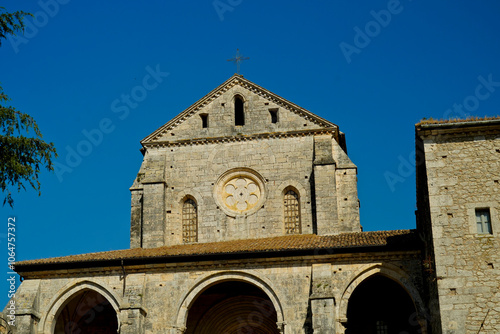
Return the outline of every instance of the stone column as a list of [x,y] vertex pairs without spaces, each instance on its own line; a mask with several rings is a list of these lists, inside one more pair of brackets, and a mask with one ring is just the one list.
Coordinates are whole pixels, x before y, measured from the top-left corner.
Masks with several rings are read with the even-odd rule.
[[331,264],[313,264],[312,271],[312,282],[310,299],[312,316],[312,326],[314,334],[336,334],[335,311],[334,313],[335,302],[333,292],[332,273]]
[[314,334],[334,334],[337,332],[335,330],[334,301],[333,297],[327,298],[321,298],[311,298],[312,324]]
[[146,311],[141,307],[135,308],[134,306],[129,308],[125,308],[120,310],[120,329],[119,334],[139,334],[143,333],[143,327],[144,319],[146,315]]

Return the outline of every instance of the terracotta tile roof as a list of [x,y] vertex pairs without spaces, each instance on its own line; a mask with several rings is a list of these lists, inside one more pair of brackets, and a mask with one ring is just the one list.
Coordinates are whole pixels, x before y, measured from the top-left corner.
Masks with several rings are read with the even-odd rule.
[[202,256],[213,255],[245,254],[305,251],[314,251],[329,249],[344,249],[364,247],[375,247],[386,246],[401,249],[416,248],[418,237],[415,230],[394,230],[392,231],[385,231],[350,233],[328,236],[321,236],[309,234],[305,235],[291,235],[268,238],[239,240],[208,243],[188,244],[145,249],[139,248],[85,254],[17,262],[15,266],[18,272],[26,271],[35,267],[42,270],[44,266],[84,263],[106,262],[120,260],[141,260],[147,263],[148,260],[159,259],[169,262],[169,258]]

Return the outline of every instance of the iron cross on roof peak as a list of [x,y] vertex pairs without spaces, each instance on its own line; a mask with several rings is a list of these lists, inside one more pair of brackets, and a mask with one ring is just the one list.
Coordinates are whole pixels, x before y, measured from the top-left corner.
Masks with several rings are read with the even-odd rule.
[[237,50],[235,58],[229,59],[226,61],[231,61],[235,63],[236,63],[237,67],[237,74],[240,74],[240,63],[245,60],[247,60],[250,58],[248,57],[244,57],[240,55],[239,50],[238,48]]

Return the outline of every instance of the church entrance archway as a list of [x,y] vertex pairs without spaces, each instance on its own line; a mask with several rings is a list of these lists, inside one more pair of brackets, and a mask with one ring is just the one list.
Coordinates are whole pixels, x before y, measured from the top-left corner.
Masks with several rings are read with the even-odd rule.
[[96,291],[90,289],[86,289],[80,291],[70,298],[63,308],[57,314],[54,334],[116,334],[118,331],[118,321],[116,312],[106,298]]
[[256,286],[245,282],[237,281],[226,281],[211,286],[198,296],[188,311],[186,330],[185,334],[211,334],[215,333],[234,334],[279,334],[277,323],[277,314],[273,304],[265,292]]
[[414,334],[421,333],[421,328],[417,319],[417,313],[413,302],[411,298],[403,287],[393,280],[382,275],[373,275],[362,282],[355,288],[349,300],[347,310],[347,315],[346,334]]

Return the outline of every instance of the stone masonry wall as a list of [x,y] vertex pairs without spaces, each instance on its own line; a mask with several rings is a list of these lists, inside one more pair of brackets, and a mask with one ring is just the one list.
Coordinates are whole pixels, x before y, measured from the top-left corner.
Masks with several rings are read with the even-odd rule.
[[274,296],[280,324],[284,334],[299,334],[312,333],[312,327],[315,334],[343,334],[345,330],[342,323],[346,321],[345,314],[350,294],[364,279],[374,274],[382,274],[400,283],[408,292],[418,307],[422,308],[419,292],[421,283],[419,272],[420,265],[417,252],[402,252],[400,253],[354,254],[334,255],[329,259],[316,256],[318,263],[308,258],[272,258],[256,260],[235,260],[149,265],[147,269],[141,266],[127,266],[123,268],[103,268],[99,270],[67,270],[57,273],[43,272],[41,278],[27,278],[16,293],[23,298],[23,310],[19,309],[17,316],[19,326],[17,333],[39,333],[48,334],[60,311],[75,294],[83,289],[95,290],[104,296],[117,312],[122,334],[154,334],[158,333],[175,334],[182,333],[191,303],[209,286],[230,280],[237,280],[258,286],[269,296]]
[[[235,85],[197,112],[178,124],[172,129],[167,131],[157,141],[190,140],[201,138],[221,137],[234,136],[239,134],[246,135],[258,133],[264,133],[281,132],[316,129],[323,127],[310,120],[291,112],[282,106],[242,87],[238,85]],[[235,125],[234,101],[235,96],[240,96],[244,102],[244,110],[245,118],[243,127]],[[277,110],[278,116],[278,121],[272,124],[270,110]],[[208,115],[208,128],[202,128],[202,114]]]
[[[139,230],[142,230],[142,247],[155,247],[182,243],[182,203],[189,196],[196,200],[198,211],[198,242],[207,242],[247,238],[255,238],[285,235],[283,199],[285,188],[290,187],[300,195],[300,208],[301,233],[314,233],[313,208],[315,203],[311,197],[311,188],[324,189],[323,200],[330,197],[335,200],[333,205],[321,206],[322,216],[333,232],[359,231],[359,217],[355,168],[354,164],[340,173],[336,184],[335,178],[323,180],[317,177],[313,181],[314,135],[296,137],[276,138],[197,145],[174,146],[148,149],[137,180],[131,188],[134,200],[132,210],[132,245],[141,246]],[[254,213],[230,216],[217,200],[218,179],[226,172],[240,169],[250,169],[260,176],[263,182],[260,196],[266,198]],[[342,217],[342,225],[339,225],[335,198],[336,186],[344,195],[339,201]],[[338,144],[330,137],[329,141],[339,150]],[[335,174],[335,162],[331,167]],[[137,199],[142,193],[142,202]],[[138,206],[143,205],[142,211]]]
[[[182,216],[182,204],[189,198],[195,201],[197,209],[198,228],[196,242],[204,242],[276,236],[291,232],[290,225],[285,227],[284,194],[291,189],[299,198],[298,214],[300,218],[300,227],[291,229],[293,233],[308,233],[331,234],[360,230],[357,191],[356,168],[337,141],[340,135],[337,126],[316,116],[261,88],[257,88],[242,78],[235,77],[187,109],[142,142],[145,148],[144,161],[132,187],[131,232],[131,247],[154,247],[183,243]],[[243,101],[244,124],[236,125],[236,100]]]
[[[425,161],[427,169],[427,181],[435,259],[436,276],[441,314],[442,333],[453,334],[478,333],[484,320],[481,333],[500,333],[500,152],[500,134],[474,135],[429,135],[424,137]],[[493,234],[477,234],[475,209],[490,208]]]

